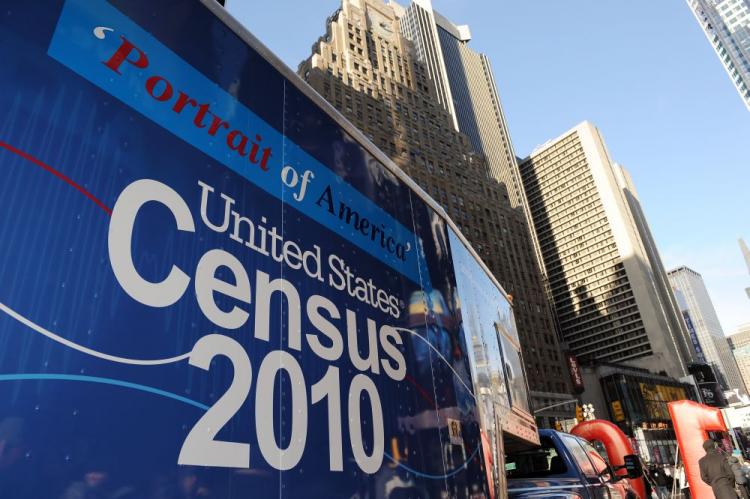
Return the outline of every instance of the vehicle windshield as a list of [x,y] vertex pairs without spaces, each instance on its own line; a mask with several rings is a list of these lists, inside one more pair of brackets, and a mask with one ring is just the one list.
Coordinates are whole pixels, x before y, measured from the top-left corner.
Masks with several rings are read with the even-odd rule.
[[568,471],[563,457],[559,455],[552,441],[549,437],[541,437],[541,447],[530,450],[507,454],[505,464],[506,475],[508,479],[527,478],[537,478],[558,476],[565,475]]

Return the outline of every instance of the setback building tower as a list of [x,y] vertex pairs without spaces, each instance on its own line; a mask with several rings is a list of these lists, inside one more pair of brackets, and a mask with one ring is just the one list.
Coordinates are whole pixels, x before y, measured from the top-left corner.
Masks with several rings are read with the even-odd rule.
[[[467,135],[456,130],[459,115],[455,99],[444,100],[453,93],[445,58],[437,37],[436,15],[427,1],[419,1],[406,8],[376,0],[343,0],[341,7],[328,18],[325,35],[314,44],[311,56],[299,65],[299,74],[315,89],[363,132],[447,211],[512,298],[534,407],[538,408],[571,398],[570,378],[559,344],[525,217],[512,183],[508,184],[491,171],[487,152],[477,150]],[[569,417],[573,412],[573,405],[543,413],[547,417]],[[504,145],[513,153],[509,141]]]

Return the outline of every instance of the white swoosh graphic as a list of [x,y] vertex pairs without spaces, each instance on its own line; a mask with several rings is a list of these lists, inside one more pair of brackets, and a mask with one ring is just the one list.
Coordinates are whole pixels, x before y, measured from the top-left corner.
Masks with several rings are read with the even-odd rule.
[[133,359],[111,355],[97,351],[75,343],[48,330],[19,314],[4,304],[0,302],[0,310],[4,312],[19,322],[41,334],[61,344],[78,351],[101,359],[124,364],[139,365],[159,365],[172,363],[181,361],[189,357],[190,351],[181,355],[169,358],[145,360]]
[[[61,344],[78,351],[101,359],[123,364],[138,365],[162,365],[182,361],[190,356],[190,351],[174,357],[160,359],[151,359],[145,360],[126,358],[103,353],[75,343],[52,332],[46,329],[18,313],[0,301],[0,310],[19,322],[41,334]],[[406,328],[394,327],[395,330],[405,332],[420,339],[427,344],[446,365],[450,369],[472,398],[476,398],[471,388],[464,382],[462,378],[453,368],[449,361],[426,339],[415,331]]]
[[471,396],[476,400],[473,390],[466,385],[460,375],[455,371],[450,363],[429,341],[425,338],[416,332],[410,329],[392,326],[394,330],[406,332],[420,339],[428,345],[443,361],[454,374],[458,380],[464,387]]

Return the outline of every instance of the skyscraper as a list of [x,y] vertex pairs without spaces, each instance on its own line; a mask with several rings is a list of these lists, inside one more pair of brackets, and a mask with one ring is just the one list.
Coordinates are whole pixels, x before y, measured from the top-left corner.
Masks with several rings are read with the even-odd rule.
[[456,118],[452,95],[444,60],[440,48],[434,12],[430,0],[414,0],[405,8],[394,2],[389,2],[399,20],[399,25],[402,35],[413,43],[417,59],[427,68],[428,76],[435,89],[435,98],[440,104],[451,116],[455,129],[458,130],[458,123]]
[[728,342],[724,334],[707,289],[701,275],[688,267],[683,266],[669,271],[669,279],[673,287],[680,292],[685,298],[689,313],[697,334],[705,360],[712,365],[717,373],[724,378],[724,383],[728,389],[738,388],[741,392],[745,392],[745,386]]
[[741,324],[733,334],[727,337],[727,340],[731,348],[735,350],[743,347],[750,346],[750,323]]
[[678,377],[686,375],[686,365],[695,355],[684,324],[679,316],[655,247],[627,172],[612,162],[598,130],[591,123],[583,122],[568,132],[536,149],[519,167],[563,339],[583,362],[618,362]]
[[687,0],[690,7],[709,41],[712,45],[729,76],[748,109],[750,110],[750,0]]
[[641,269],[647,277],[647,281],[651,286],[648,291],[659,300],[655,303],[662,308],[662,314],[668,324],[670,333],[674,335],[677,344],[683,347],[686,361],[700,361],[702,355],[695,349],[686,320],[678,304],[666,271],[659,253],[631,176],[627,170],[618,164],[614,164],[615,177],[629,209],[629,219],[634,229],[635,240],[639,245],[635,251],[641,255],[638,261],[643,263]]
[[703,352],[693,320],[685,296],[681,290],[673,287],[672,290],[676,300],[679,310],[682,315],[689,334],[692,345],[696,355],[692,360],[701,364],[706,364],[707,361]]
[[497,89],[492,68],[488,57],[471,49],[468,44],[471,38],[469,27],[455,25],[436,11],[434,17],[436,21],[439,41],[454,102],[454,107],[460,131],[467,135],[475,151],[482,153],[486,159],[491,177],[505,185],[507,189],[511,206],[518,209],[522,213],[526,213],[524,198],[515,154]]
[[750,387],[750,323],[746,323],[739,326],[736,332],[727,338],[729,344],[746,388]]
[[[456,130],[457,115],[453,99],[448,107],[431,75],[443,72],[446,96],[452,93],[441,48],[430,20],[436,16],[427,2],[422,1],[407,8],[377,0],[343,0],[340,8],[328,18],[326,34],[313,45],[313,54],[299,65],[299,72],[308,83],[358,127],[400,167],[445,208],[512,298],[534,407],[540,407],[571,398],[570,377],[558,341],[524,215],[508,186],[490,173],[485,153],[476,151],[468,137]],[[569,416],[573,408],[562,407],[557,411],[545,412],[549,416]],[[509,141],[504,147],[512,151]],[[411,23],[409,29],[401,23]]]
[[[742,254],[749,272],[750,274],[750,250],[743,239],[739,238],[739,243]],[[748,298],[750,298],[750,287],[745,289]]]

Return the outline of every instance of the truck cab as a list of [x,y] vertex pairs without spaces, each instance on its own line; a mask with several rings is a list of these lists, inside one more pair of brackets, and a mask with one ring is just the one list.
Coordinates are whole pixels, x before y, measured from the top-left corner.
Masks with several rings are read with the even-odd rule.
[[617,476],[604,459],[588,441],[570,434],[551,430],[541,429],[540,434],[540,447],[507,454],[505,464],[509,498],[543,498],[600,499],[634,499],[638,497],[632,489],[627,478]]

